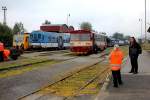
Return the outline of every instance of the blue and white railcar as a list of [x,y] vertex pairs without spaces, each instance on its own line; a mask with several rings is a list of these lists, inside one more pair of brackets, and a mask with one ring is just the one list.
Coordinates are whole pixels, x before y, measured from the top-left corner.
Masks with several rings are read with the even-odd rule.
[[70,34],[66,33],[62,33],[50,32],[37,31],[33,31],[30,36],[30,46],[32,46],[34,48],[57,48],[61,49],[66,48],[70,46]]
[[63,41],[64,39],[63,47],[65,48],[69,48],[70,46],[70,33],[62,33],[63,35]]

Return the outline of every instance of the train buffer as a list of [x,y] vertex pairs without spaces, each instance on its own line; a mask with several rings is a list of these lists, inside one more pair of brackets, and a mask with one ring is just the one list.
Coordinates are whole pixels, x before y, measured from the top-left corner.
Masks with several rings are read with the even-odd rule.
[[139,61],[138,59],[139,67],[139,73],[137,74],[130,74],[129,72],[131,67],[129,57],[128,59],[124,65],[124,68],[122,70],[122,79],[124,83],[123,85],[119,86],[119,88],[114,88],[111,80],[104,85],[104,87],[97,96],[95,100],[150,100],[150,68],[150,52],[143,52],[143,54],[139,56]]

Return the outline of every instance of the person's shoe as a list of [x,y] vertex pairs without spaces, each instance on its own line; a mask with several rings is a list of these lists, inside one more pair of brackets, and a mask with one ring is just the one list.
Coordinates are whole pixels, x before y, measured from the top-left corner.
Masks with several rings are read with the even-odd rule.
[[133,73],[131,70],[129,73]]
[[134,72],[133,74],[138,74],[138,72]]
[[123,82],[120,82],[119,85],[123,85]]

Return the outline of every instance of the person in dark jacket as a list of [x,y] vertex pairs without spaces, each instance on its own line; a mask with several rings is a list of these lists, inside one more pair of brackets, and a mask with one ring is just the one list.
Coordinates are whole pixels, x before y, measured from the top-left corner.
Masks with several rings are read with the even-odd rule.
[[130,41],[129,50],[129,55],[131,63],[131,65],[132,67],[130,72],[129,73],[137,74],[138,72],[138,58],[139,54],[143,53],[142,52],[142,48],[141,47],[136,41],[134,37],[130,37]]

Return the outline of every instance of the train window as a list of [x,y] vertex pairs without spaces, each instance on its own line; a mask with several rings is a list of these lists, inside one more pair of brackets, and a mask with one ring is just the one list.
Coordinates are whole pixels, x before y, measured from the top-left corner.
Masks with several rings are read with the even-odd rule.
[[48,37],[49,41],[51,41],[51,36]]
[[54,42],[58,42],[58,39],[54,37],[53,36],[51,41]]
[[37,34],[34,34],[34,39],[37,39]]
[[41,37],[41,34],[38,34],[38,39],[42,38]]
[[75,40],[76,42],[76,40],[80,40],[80,34],[71,34],[71,40]]
[[80,40],[85,41],[89,41],[90,39],[90,34],[81,34]]
[[71,40],[75,40],[75,41],[79,40],[84,41],[89,41],[90,39],[90,34],[71,34]]
[[42,35],[42,39],[44,40],[44,35]]

